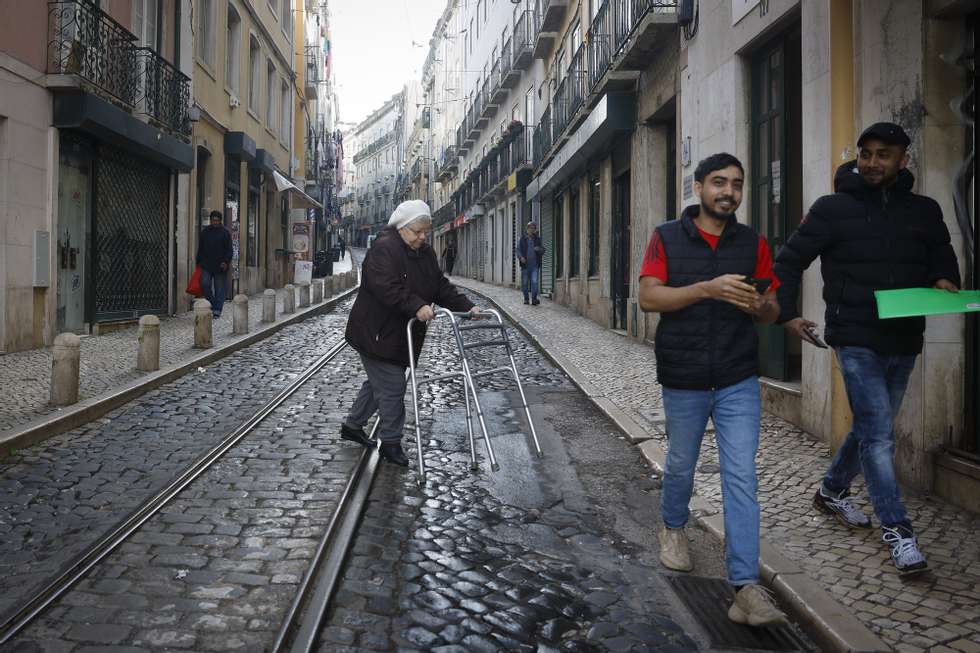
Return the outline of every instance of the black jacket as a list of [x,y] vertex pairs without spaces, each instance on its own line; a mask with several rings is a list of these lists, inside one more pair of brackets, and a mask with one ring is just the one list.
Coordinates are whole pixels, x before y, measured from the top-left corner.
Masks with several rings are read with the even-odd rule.
[[[658,381],[667,388],[698,390],[728,387],[758,374],[758,338],[753,318],[730,303],[710,299],[703,300],[677,311],[662,313],[655,337]],[[688,206],[678,220],[672,220],[657,227],[667,261],[668,287],[682,287],[709,280],[724,274],[752,275],[755,269],[760,237],[753,229],[730,218],[714,251],[701,235],[692,219],[699,213],[699,206]]]
[[834,179],[835,193],[816,200],[801,225],[780,250],[775,260],[775,273],[782,283],[777,292],[780,308],[780,323],[798,317],[797,302],[802,272],[820,255],[826,316],[825,338],[831,346],[865,346],[884,354],[918,354],[922,349],[925,317],[878,320],[874,290],[932,286],[942,277],[960,286],[960,277],[955,255],[939,205],[932,199],[912,192],[915,177],[905,169],[888,189],[873,188],[866,184],[852,161],[839,167]]
[[200,233],[198,249],[196,257],[196,263],[213,275],[222,272],[220,264],[230,265],[233,255],[233,250],[230,232],[223,226],[208,225]]
[[[409,360],[406,325],[422,306],[433,303],[457,312],[469,311],[473,306],[472,302],[452,285],[441,271],[433,249],[427,243],[418,250],[411,249],[403,240],[396,229],[388,227],[380,233],[362,263],[361,289],[351,310],[345,333],[346,340],[359,352],[370,357],[407,367]],[[416,361],[421,350],[425,332],[425,325],[417,322],[413,331]]]

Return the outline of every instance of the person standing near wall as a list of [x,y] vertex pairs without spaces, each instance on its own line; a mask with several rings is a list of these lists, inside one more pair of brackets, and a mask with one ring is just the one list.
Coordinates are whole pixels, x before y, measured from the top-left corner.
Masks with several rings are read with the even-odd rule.
[[910,139],[900,125],[884,122],[869,126],[858,139],[859,158],[839,166],[834,179],[835,193],[819,198],[776,257],[776,273],[784,283],[779,291],[780,323],[807,343],[822,345],[812,330],[818,325],[799,316],[797,305],[802,274],[817,257],[821,258],[827,341],[837,355],[854,421],[852,428],[834,458],[813,498],[813,506],[849,527],[871,528],[870,519],[849,499],[851,483],[862,471],[872,504],[894,564],[900,574],[920,573],[928,568],[901,498],[894,467],[895,436],[893,428],[917,355],[922,351],[925,317],[879,320],[873,291],[877,290],[927,286],[956,292],[960,284],[959,268],[941,209],[933,199],[913,193],[914,177],[908,170]]
[[639,299],[642,310],[661,313],[655,341],[658,380],[662,386],[668,444],[662,491],[661,563],[671,570],[688,571],[694,569],[684,528],[690,516],[689,506],[701,443],[709,416],[714,421],[721,470],[728,579],[736,594],[727,616],[737,623],[759,626],[786,622],[785,617],[761,585],[759,572],[760,520],[756,466],[761,414],[756,323],[773,323],[779,311],[772,291],[777,285],[767,241],[752,228],[739,223],[734,215],[742,200],[744,169],[737,158],[721,152],[699,162],[694,174],[694,188],[700,197],[700,204],[686,207],[678,220],[670,220],[658,226],[648,246],[641,273]]
[[538,295],[541,261],[545,250],[540,237],[537,233],[537,225],[533,222],[529,222],[526,227],[526,233],[521,238],[516,249],[522,271],[522,288],[524,300],[524,304],[530,304],[539,305]]
[[453,268],[457,257],[456,244],[454,239],[450,238],[444,248],[443,254],[445,274],[452,275]]
[[219,211],[215,210],[210,213],[210,224],[200,232],[196,262],[202,269],[201,283],[206,298],[211,304],[213,316],[216,319],[220,317],[225,299],[227,274],[233,255],[232,239],[229,230],[223,226],[223,214]]

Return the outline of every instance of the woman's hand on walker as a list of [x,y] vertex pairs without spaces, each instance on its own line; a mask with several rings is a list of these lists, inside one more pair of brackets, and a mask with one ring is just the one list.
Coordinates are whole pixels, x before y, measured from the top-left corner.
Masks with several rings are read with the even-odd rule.
[[422,322],[427,322],[434,319],[435,315],[431,305],[425,305],[418,309],[416,315],[416,319]]

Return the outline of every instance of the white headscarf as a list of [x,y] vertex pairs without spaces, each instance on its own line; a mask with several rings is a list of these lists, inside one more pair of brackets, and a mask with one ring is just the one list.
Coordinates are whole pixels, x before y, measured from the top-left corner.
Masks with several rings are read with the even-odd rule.
[[431,220],[431,211],[429,206],[426,202],[419,200],[409,200],[398,205],[391,215],[389,220],[388,225],[400,229],[405,227],[419,219],[426,219]]

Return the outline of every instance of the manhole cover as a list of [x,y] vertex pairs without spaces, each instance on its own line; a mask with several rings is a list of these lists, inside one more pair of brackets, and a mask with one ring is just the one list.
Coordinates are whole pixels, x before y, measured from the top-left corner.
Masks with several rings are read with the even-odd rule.
[[790,626],[768,627],[753,627],[736,624],[728,619],[727,612],[733,598],[733,592],[726,580],[685,575],[669,575],[667,580],[709,636],[712,648],[765,650],[770,651],[814,651]]

